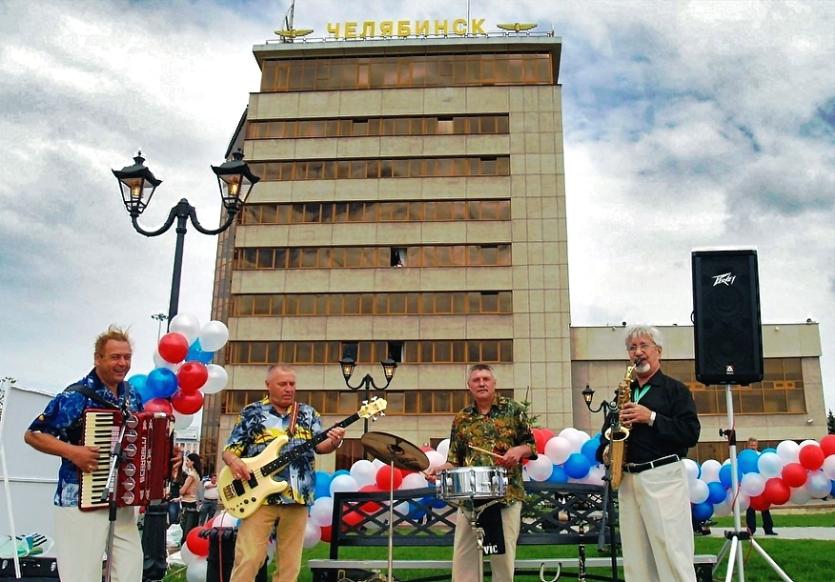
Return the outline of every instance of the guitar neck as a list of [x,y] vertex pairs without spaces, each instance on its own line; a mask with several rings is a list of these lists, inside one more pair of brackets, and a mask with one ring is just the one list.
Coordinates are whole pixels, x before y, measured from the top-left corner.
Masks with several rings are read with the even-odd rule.
[[262,476],[268,476],[282,469],[286,466],[295,461],[310,450],[328,438],[328,433],[331,429],[339,427],[344,428],[356,422],[360,417],[359,413],[355,413],[349,417],[335,424],[312,439],[300,445],[281,455],[276,459],[265,465],[261,469]]

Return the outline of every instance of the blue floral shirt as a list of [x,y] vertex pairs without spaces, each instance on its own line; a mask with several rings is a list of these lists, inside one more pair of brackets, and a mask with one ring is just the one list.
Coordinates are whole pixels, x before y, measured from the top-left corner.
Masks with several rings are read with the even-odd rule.
[[[29,426],[29,430],[53,435],[63,441],[69,442],[68,429],[81,417],[84,410],[90,408],[103,408],[99,404],[77,391],[65,391],[56,395],[47,405],[45,409]],[[55,505],[63,507],[74,507],[78,506],[79,486],[79,470],[77,466],[63,457],[58,474],[58,482],[54,500]],[[76,383],[93,389],[97,395],[118,406],[122,399],[126,400],[128,409],[132,411],[142,411],[141,397],[126,381],[118,385],[118,400],[100,380],[93,369],[89,374]]]
[[[228,439],[225,449],[242,458],[254,457],[264,450],[270,442],[283,435],[288,435],[291,418],[289,411],[283,415],[277,412],[270,402],[268,396],[260,401],[252,403],[242,409],[239,418]],[[272,476],[275,481],[285,481],[290,485],[284,492],[268,496],[264,504],[312,504],[315,490],[314,451],[312,446],[307,452]],[[281,449],[282,453],[304,444],[323,432],[320,415],[315,409],[306,404],[299,403],[295,433]]]

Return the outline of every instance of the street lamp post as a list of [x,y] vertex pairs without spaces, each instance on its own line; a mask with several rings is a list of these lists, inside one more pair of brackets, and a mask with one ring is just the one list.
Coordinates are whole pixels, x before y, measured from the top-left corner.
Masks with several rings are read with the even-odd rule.
[[158,336],[157,341],[159,341],[161,334],[161,325],[162,321],[167,321],[168,317],[166,314],[162,313],[151,314],[151,318],[158,321]]
[[251,172],[248,166],[243,160],[243,154],[239,150],[233,154],[233,159],[218,166],[211,166],[217,178],[223,205],[227,212],[225,221],[217,229],[207,229],[202,226],[197,218],[196,209],[184,197],[172,208],[164,224],[156,230],[145,230],[138,222],[139,217],[149,204],[156,189],[162,182],[144,164],[144,160],[140,151],[134,159],[134,165],[111,171],[117,179],[125,207],[131,217],[132,224],[137,232],[148,237],[158,236],[166,232],[176,223],[176,231],[177,235],[169,307],[167,318],[169,325],[178,310],[184,241],[188,220],[198,232],[208,235],[217,235],[229,228],[242,208],[252,188],[260,179]]
[[[380,362],[383,369],[386,381],[385,385],[381,387],[377,386],[373,378],[370,374],[366,374],[355,387],[350,384],[350,379],[356,366],[355,360],[351,357],[346,355],[340,360],[340,364],[344,380],[347,387],[353,391],[364,389],[365,393],[365,401],[368,402],[370,398],[370,390],[373,386],[375,390],[383,392],[389,387],[396,371],[397,364],[393,359],[389,358]],[[368,418],[364,418],[364,434],[368,432]]]

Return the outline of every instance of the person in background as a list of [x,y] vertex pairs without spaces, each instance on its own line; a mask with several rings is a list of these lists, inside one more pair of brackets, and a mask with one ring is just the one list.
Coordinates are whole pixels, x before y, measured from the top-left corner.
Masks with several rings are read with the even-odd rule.
[[172,478],[169,484],[169,490],[167,498],[168,502],[168,525],[179,524],[181,511],[180,500],[180,490],[186,479],[186,475],[181,465],[172,470]]
[[199,515],[198,499],[202,485],[202,462],[198,453],[189,453],[184,461],[186,478],[180,490],[181,517],[182,537],[181,545],[185,544],[189,531],[198,525]]
[[217,474],[212,474],[209,480],[204,482],[204,486],[203,501],[200,508],[200,512],[199,525],[203,525],[209,520],[214,517],[217,511],[219,496],[217,485]]
[[[773,522],[770,510],[766,509],[761,512],[762,516],[763,528],[766,535],[778,535],[773,528]],[[746,511],[746,522],[747,528],[751,534],[754,534],[756,530],[756,511],[749,506]],[[750,437],[747,442],[747,448],[758,452],[758,438]]]

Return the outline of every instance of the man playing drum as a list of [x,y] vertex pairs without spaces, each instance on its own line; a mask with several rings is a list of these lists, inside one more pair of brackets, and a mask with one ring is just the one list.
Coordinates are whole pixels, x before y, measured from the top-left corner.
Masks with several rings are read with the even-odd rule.
[[[476,364],[469,369],[467,385],[475,401],[457,413],[453,421],[447,462],[431,471],[430,478],[454,467],[485,467],[498,466],[506,469],[508,482],[500,503],[496,527],[500,524],[503,531],[504,553],[496,555],[491,550],[492,580],[496,582],[512,582],[514,577],[514,564],[524,491],[521,463],[526,458],[536,458],[535,443],[525,409],[522,405],[510,399],[496,395],[496,381],[492,367],[485,364]],[[475,532],[461,509],[459,509],[454,542],[454,555],[452,576],[454,582],[479,582],[479,550]],[[485,523],[482,519],[479,523],[484,530]],[[483,491],[478,494],[483,498]]]

